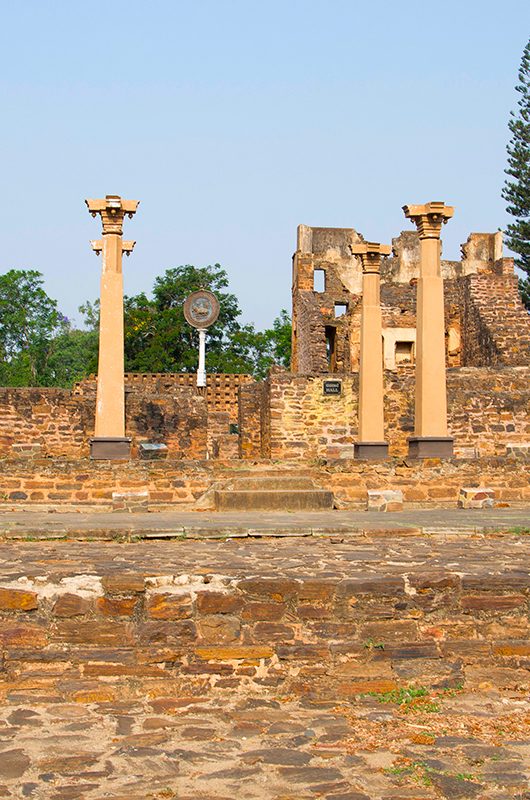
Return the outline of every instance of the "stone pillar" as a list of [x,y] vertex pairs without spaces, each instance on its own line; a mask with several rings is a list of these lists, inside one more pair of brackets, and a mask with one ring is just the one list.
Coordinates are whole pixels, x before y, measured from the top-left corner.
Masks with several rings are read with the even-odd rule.
[[380,302],[380,270],[381,256],[390,254],[392,247],[376,243],[360,243],[352,246],[352,253],[361,255],[363,273],[361,326],[361,338],[359,392],[359,441],[354,444],[354,457],[361,459],[385,459],[388,455],[388,445],[384,439],[384,397],[382,339],[382,318]]
[[402,207],[406,217],[412,220],[417,227],[420,240],[420,274],[417,286],[417,336],[416,359],[415,420],[414,436],[409,439],[409,456],[414,458],[449,457],[453,456],[453,439],[448,436],[447,418],[444,303],[443,283],[440,266],[441,245],[440,240],[441,227],[453,216],[454,209],[437,200],[424,205],[410,205]]
[[139,201],[123,200],[118,196],[108,195],[103,199],[89,199],[85,201],[92,216],[101,215],[103,230],[103,238],[91,243],[96,254],[103,253],[100,300],[100,329],[95,428],[95,435],[91,442],[91,458],[96,459],[130,458],[130,439],[125,436],[124,353],[122,256],[124,251],[128,256],[136,243],[122,241],[123,221],[127,213],[131,219],[137,208]]

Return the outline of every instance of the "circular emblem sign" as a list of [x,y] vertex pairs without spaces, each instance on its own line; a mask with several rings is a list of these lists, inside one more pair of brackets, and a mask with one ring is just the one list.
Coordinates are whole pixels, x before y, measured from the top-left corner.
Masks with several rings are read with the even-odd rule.
[[219,303],[216,297],[212,292],[205,290],[199,290],[188,296],[184,304],[184,315],[187,322],[192,326],[199,329],[205,329],[212,325],[218,318],[220,308]]

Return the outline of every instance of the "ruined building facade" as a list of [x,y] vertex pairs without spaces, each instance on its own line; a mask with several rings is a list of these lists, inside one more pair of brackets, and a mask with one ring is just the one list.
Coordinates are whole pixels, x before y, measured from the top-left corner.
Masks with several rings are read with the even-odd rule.
[[[205,392],[196,388],[196,375],[125,375],[125,433],[131,439],[133,460],[139,456],[142,443],[165,443],[168,459],[197,462],[237,459],[270,459],[312,463],[316,460],[352,460],[358,433],[359,364],[362,279],[360,256],[352,254],[352,246],[364,240],[355,230],[301,226],[293,264],[293,353],[291,371],[274,368],[266,380],[259,383],[245,375],[209,375]],[[454,437],[456,458],[499,457],[510,451],[530,450],[530,317],[519,298],[512,260],[502,256],[502,234],[474,234],[462,246],[462,261],[442,260],[445,300],[445,329],[449,434]],[[414,370],[416,327],[416,282],[419,271],[419,238],[412,230],[393,239],[393,254],[383,260],[381,271],[382,330],[381,357],[384,361],[384,425],[391,458],[407,455],[407,440],[414,431]],[[87,458],[95,423],[96,381],[88,379],[70,391],[50,388],[0,388],[0,457]],[[4,492],[6,499],[18,488],[6,485]]]
[[[297,247],[293,260],[293,341],[292,372],[300,374],[356,373],[359,369],[362,275],[361,257],[352,253],[352,246],[365,240],[355,229],[310,227],[300,224],[298,228]],[[446,363],[448,367],[523,366],[527,364],[530,350],[530,317],[520,301],[512,259],[502,256],[502,232],[492,234],[472,233],[462,248],[462,261],[442,260],[445,300]],[[392,240],[392,255],[383,260],[381,270],[381,299],[383,322],[382,350],[385,368],[391,370],[414,363],[416,331],[416,283],[419,273],[419,237],[416,231],[405,231]]]

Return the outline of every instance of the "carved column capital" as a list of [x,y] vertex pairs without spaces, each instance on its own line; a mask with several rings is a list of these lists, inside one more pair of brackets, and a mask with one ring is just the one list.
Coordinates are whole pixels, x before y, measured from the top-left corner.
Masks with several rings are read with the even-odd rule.
[[430,238],[439,239],[442,226],[454,215],[454,207],[446,206],[443,201],[433,201],[423,205],[406,205],[402,207],[406,217],[410,219],[416,225],[421,240]]
[[116,195],[108,195],[103,199],[90,199],[84,200],[90,212],[95,217],[98,213],[101,217],[103,229],[103,235],[112,234],[122,235],[123,231],[123,221],[126,214],[131,218],[136,212],[139,201],[133,200],[124,200],[120,197]]
[[[135,241],[127,240],[123,240],[122,243],[122,251],[126,256],[130,256],[133,250],[136,243]],[[90,243],[91,246],[96,255],[99,256],[103,250],[104,244],[103,240],[101,239],[99,240],[91,240]]]
[[362,242],[351,246],[352,254],[361,256],[363,273],[380,273],[381,257],[384,256],[391,254],[391,246],[378,243],[368,242]]

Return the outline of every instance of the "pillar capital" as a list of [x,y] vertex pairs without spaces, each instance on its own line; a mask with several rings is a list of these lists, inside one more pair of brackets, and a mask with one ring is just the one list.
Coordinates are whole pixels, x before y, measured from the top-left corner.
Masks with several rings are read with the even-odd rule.
[[406,217],[410,219],[417,227],[419,233],[420,239],[439,239],[442,226],[454,215],[454,207],[446,206],[443,201],[433,201],[423,205],[406,205],[402,207]]
[[87,206],[89,211],[94,218],[98,213],[101,217],[103,229],[103,235],[112,234],[122,235],[123,231],[123,221],[126,214],[131,218],[136,212],[139,201],[133,200],[125,200],[116,195],[108,195],[103,199],[90,199],[84,200]]
[[379,273],[382,255],[386,256],[391,253],[391,246],[372,242],[363,242],[351,245],[351,250],[352,254],[361,256],[363,273]]
[[[126,256],[130,256],[133,250],[136,243],[135,241],[127,240],[122,240],[122,251]],[[101,239],[99,240],[91,240],[90,243],[92,249],[97,256],[99,256],[103,250],[104,244],[103,240]]]

